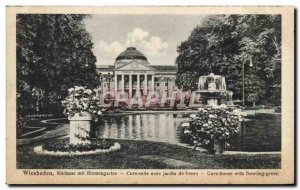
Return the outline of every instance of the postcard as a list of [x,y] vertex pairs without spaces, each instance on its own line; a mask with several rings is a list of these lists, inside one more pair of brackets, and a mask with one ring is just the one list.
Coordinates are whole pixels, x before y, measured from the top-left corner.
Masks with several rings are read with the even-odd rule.
[[294,7],[267,6],[237,7],[184,7],[176,6],[154,7],[87,7],[7,6],[7,13],[7,141],[7,184],[199,184],[295,184],[295,177],[295,136],[294,108],[295,104],[294,73]]

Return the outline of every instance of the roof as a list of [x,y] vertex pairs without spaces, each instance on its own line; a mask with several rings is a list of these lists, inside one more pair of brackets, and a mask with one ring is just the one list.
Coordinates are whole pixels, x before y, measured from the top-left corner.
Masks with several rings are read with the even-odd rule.
[[122,52],[117,56],[116,61],[126,59],[139,59],[144,60],[148,61],[147,60],[146,56],[139,51],[134,47],[129,47],[124,51]]
[[112,72],[114,69],[114,65],[96,65],[97,69],[97,71],[102,72]]
[[[144,64],[144,63],[139,61],[133,60],[133,61],[126,63],[125,63],[122,65],[118,67],[115,67],[115,70],[119,70],[120,68],[122,71],[122,67],[123,69],[127,66],[131,66],[129,65],[134,64],[136,65],[132,65],[136,68],[129,68],[132,70],[136,70],[140,69],[141,70],[156,70],[153,67],[148,64]],[[127,68],[128,70],[128,67]]]
[[[162,72],[168,74],[166,73],[174,74],[172,73],[177,72],[177,66],[175,65],[148,65],[142,64],[148,67],[154,68],[156,71],[157,72]],[[115,70],[115,66],[116,65],[96,65],[98,73],[99,72],[113,72],[111,71]],[[122,67],[130,63],[125,63],[127,64],[120,66]],[[118,68],[116,68],[117,69],[120,68],[119,66]]]
[[167,72],[177,72],[177,66],[175,65],[152,65],[150,66],[158,71]]

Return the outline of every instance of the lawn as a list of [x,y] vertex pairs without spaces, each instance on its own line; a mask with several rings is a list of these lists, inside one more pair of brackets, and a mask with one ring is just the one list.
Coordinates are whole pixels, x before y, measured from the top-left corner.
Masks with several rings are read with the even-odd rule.
[[[143,141],[117,140],[121,145],[121,149],[118,151],[106,154],[75,156],[60,156],[38,155],[33,152],[34,147],[43,143],[44,142],[37,142],[17,147],[17,168],[20,169],[180,169],[178,168],[187,169],[279,169],[281,166],[281,154],[246,154],[224,155],[212,155],[176,145],[165,143]],[[61,139],[49,139],[46,141],[52,141],[53,143],[63,140]]]

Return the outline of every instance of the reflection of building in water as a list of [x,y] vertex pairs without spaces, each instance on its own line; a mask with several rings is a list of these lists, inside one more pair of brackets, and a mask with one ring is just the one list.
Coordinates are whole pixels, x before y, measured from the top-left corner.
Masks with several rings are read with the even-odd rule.
[[129,47],[117,56],[116,60],[114,65],[97,65],[97,71],[99,75],[102,82],[102,86],[100,88],[100,92],[105,93],[108,91],[119,92],[127,92],[130,97],[134,96],[136,92],[140,92],[141,95],[147,95],[149,91],[155,91],[161,93],[165,92],[168,96],[172,95],[173,91],[177,91],[178,89],[175,84],[175,82],[177,67],[174,65],[150,65],[146,57],[134,47]]
[[114,115],[107,117],[102,120],[97,128],[97,137],[106,138],[134,139],[137,140],[147,140],[165,142],[174,143],[178,143],[180,134],[177,127],[182,122],[187,118],[174,118],[174,115],[171,113],[164,113],[162,114],[144,114]]

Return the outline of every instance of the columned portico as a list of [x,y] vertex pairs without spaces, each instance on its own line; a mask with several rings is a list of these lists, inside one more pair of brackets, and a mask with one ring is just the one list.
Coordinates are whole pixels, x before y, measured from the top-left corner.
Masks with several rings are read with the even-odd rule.
[[[133,47],[129,47],[117,57],[115,62],[113,66],[108,66],[97,68],[98,72],[103,77],[102,84],[101,88],[103,93],[111,90],[115,92],[115,94],[118,92],[127,93],[129,98],[133,97],[137,92],[144,96],[148,95],[150,91],[156,91],[160,94],[167,92],[167,94],[172,94],[174,87],[174,79],[176,72],[176,67],[172,66],[166,66],[150,65],[146,57],[140,52]],[[112,81],[110,73],[113,73],[113,79]],[[110,87],[113,86],[113,88]]]
[[115,82],[115,89],[114,87],[115,92],[127,92],[129,97],[134,97],[135,93],[139,92],[143,95],[147,95],[149,90],[150,91],[154,91],[155,89],[155,82],[154,77],[156,76],[152,73],[149,73],[141,71],[141,73],[133,72],[135,73],[131,73],[123,72],[125,73],[120,72],[116,73],[114,77],[115,79],[114,84]]

